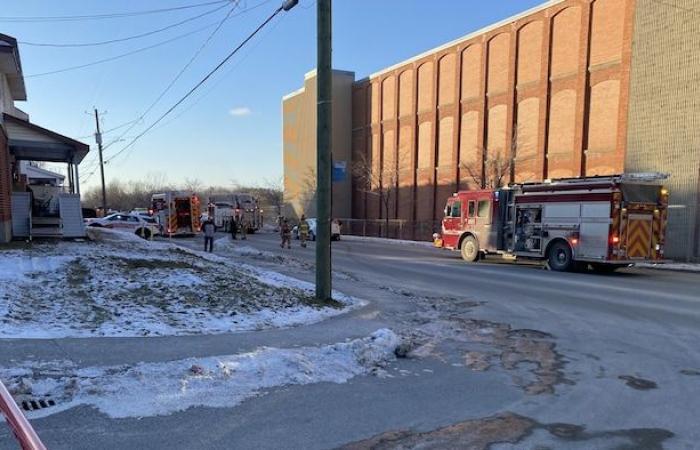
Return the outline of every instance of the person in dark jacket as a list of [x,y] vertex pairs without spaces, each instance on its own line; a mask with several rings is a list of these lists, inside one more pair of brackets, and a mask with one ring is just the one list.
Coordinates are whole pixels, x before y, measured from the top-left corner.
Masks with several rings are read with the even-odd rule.
[[286,245],[289,250],[291,247],[291,228],[287,219],[285,217],[280,229],[281,243],[280,245],[283,249]]
[[236,240],[237,239],[238,227],[238,223],[235,215],[232,215],[231,218],[230,227],[230,231],[232,240]]
[[207,218],[207,220],[203,223],[202,228],[204,235],[204,250],[209,252],[213,252],[213,248],[214,238],[216,228],[214,223],[211,218]]

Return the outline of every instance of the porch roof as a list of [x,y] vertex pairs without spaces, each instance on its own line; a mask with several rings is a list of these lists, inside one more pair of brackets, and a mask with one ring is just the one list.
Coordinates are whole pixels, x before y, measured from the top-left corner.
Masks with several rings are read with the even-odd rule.
[[74,163],[79,164],[85,157],[89,151],[88,145],[8,114],[4,112],[3,116],[8,137],[10,153],[18,160]]

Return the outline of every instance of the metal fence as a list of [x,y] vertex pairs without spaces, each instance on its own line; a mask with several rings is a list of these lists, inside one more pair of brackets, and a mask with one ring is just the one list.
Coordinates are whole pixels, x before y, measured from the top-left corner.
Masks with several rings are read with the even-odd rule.
[[342,234],[373,237],[382,237],[394,239],[425,241],[432,239],[432,234],[440,230],[440,221],[414,221],[395,219],[354,219],[339,219],[342,224]]

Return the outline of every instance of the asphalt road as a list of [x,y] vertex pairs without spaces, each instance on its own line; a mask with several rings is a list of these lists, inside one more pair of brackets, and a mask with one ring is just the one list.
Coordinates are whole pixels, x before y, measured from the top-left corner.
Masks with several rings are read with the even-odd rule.
[[[233,408],[194,408],[168,416],[113,420],[85,406],[33,421],[39,433],[53,449],[108,448],[218,449],[239,448],[332,448],[390,431],[407,430],[393,435],[441,447],[466,448],[465,442],[487,442],[495,448],[695,448],[700,439],[697,421],[700,399],[700,274],[649,270],[627,269],[611,275],[548,272],[536,264],[514,264],[491,260],[474,264],[463,264],[458,254],[423,246],[346,239],[333,243],[334,288],[369,301],[365,308],[308,327],[214,336],[117,339],[70,339],[46,341],[7,341],[0,346],[0,363],[33,358],[48,359],[57,352],[83,366],[135,361],[154,361],[246,351],[264,345],[281,347],[336,342],[365,335],[379,327],[389,327],[410,336],[412,329],[450,330],[426,355],[398,360],[387,369],[394,377],[358,377],[344,384],[325,383],[276,389]],[[256,258],[229,253],[230,257],[268,267],[307,280],[313,280],[314,245],[303,250],[295,240],[291,250],[281,249],[275,234],[256,234],[241,244],[268,252]],[[461,438],[484,428],[482,421],[507,412],[531,425],[519,434],[508,423],[481,440],[446,441],[446,433],[462,433]],[[469,352],[491,355],[485,368],[469,364]],[[0,426],[0,448],[10,448],[11,436]],[[199,247],[199,241],[181,240],[180,245]],[[217,241],[219,255],[228,255],[221,241]],[[456,423],[449,431],[432,431]],[[384,441],[387,449],[400,441]],[[265,258],[272,252],[283,259]]]

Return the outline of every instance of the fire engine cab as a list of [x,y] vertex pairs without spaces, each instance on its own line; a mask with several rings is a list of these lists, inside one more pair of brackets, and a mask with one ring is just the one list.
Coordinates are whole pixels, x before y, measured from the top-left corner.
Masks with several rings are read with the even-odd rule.
[[619,267],[639,262],[658,262],[663,260],[668,200],[668,191],[657,181],[668,176],[654,173],[548,180],[544,182],[516,184],[495,190],[460,191],[449,198],[445,207],[441,234],[434,234],[435,246],[460,251],[463,259],[473,263],[486,254],[499,254],[513,257],[546,260],[550,269],[557,271],[591,267],[599,271],[612,271]]

